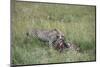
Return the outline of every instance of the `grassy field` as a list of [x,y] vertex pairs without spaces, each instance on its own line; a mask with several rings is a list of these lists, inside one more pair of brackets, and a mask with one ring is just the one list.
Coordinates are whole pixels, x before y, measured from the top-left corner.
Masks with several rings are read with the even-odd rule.
[[[11,45],[12,51],[12,64],[39,64],[52,63],[69,62],[86,61],[94,61],[96,60],[95,53],[95,32],[95,7],[93,6],[86,6],[70,5],[52,4],[40,3],[22,2],[16,2],[15,4],[15,8],[12,13],[12,37],[11,35],[12,41],[11,40],[12,47]],[[59,52],[53,49],[51,51],[47,45],[47,43],[45,44],[37,39],[35,38],[27,38],[26,34],[25,34],[29,29],[33,29],[31,28],[46,29],[53,29],[55,28],[61,30],[65,35],[66,42],[70,41],[77,44],[80,48],[81,51],[80,52],[74,51],[64,51],[63,53],[59,53]]]

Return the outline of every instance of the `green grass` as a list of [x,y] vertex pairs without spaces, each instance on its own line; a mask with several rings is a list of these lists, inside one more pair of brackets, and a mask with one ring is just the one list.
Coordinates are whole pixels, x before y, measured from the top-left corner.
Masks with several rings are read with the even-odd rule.
[[[95,37],[95,7],[93,6],[86,6],[68,5],[64,5],[40,3],[21,2],[20,2],[16,2],[15,5],[15,9],[13,10],[12,19],[12,43],[11,41],[12,47],[12,63],[15,64],[36,64],[53,63],[68,62],[85,61],[92,61],[96,60],[95,57]],[[53,49],[52,50],[50,49],[49,48],[47,43],[42,42],[35,38],[27,38],[25,34],[29,29],[33,29],[31,28],[46,29],[53,29],[55,28],[61,30],[65,35],[66,42],[70,41],[74,43],[77,43],[81,50],[81,52],[71,51],[64,51],[63,53],[59,53],[59,52]]]

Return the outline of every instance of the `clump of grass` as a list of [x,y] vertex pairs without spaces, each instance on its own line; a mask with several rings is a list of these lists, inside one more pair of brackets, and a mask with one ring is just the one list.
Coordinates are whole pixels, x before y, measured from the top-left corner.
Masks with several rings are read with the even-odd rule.
[[[69,62],[87,61],[92,61],[96,60],[95,57],[95,20],[95,7],[93,6],[82,6],[72,5],[68,5],[48,4],[36,3],[18,2],[18,0],[15,4],[15,10],[13,11],[12,24],[12,43],[11,41],[12,47],[12,63],[15,64],[37,64],[52,63]],[[81,51],[82,52],[70,51],[71,50],[67,51],[66,50],[62,53],[59,53],[59,52],[53,49],[52,50],[48,47],[48,43],[46,43],[42,42],[35,38],[31,37],[32,38],[27,38],[26,33],[29,29],[33,29],[31,28],[46,29],[53,29],[55,28],[61,30],[65,35],[66,42],[68,42],[70,41],[74,43],[80,47]]]

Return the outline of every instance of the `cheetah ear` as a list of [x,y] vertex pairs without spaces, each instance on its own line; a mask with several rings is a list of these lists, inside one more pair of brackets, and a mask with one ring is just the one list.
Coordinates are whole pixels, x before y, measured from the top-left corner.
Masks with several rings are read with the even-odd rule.
[[51,30],[54,31],[56,31],[59,35],[59,30],[55,28],[56,29]]
[[57,29],[53,29],[50,31],[59,31]]
[[56,28],[52,30],[54,31],[59,31],[56,29]]

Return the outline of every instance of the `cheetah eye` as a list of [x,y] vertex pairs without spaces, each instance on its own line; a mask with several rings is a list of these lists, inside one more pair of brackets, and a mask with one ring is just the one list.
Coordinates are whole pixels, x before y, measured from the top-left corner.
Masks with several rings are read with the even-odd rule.
[[62,37],[64,37],[63,35]]
[[59,36],[55,36],[58,38],[59,38]]

